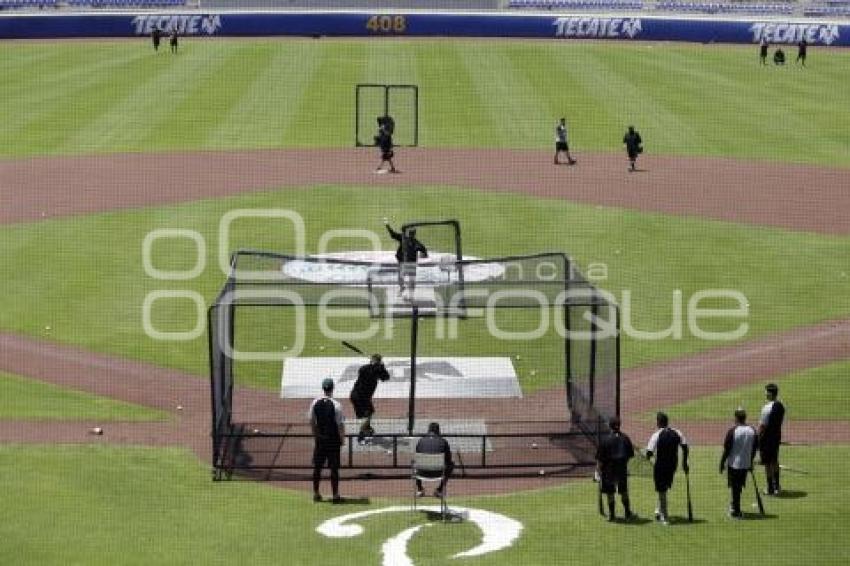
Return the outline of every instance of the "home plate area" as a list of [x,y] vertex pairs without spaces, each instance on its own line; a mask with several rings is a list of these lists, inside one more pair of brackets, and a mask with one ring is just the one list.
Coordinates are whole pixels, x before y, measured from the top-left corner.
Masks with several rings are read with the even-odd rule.
[[[509,357],[423,357],[417,359],[416,370],[415,397],[419,399],[483,398],[523,397],[515,369]],[[357,377],[358,369],[365,362],[349,357],[301,357],[285,359],[281,381],[281,398],[298,399],[313,399],[321,393],[321,381],[328,377],[333,378],[336,385],[334,396],[341,399],[348,398]],[[410,357],[388,357],[383,360],[391,377],[389,381],[380,383],[374,395],[375,399],[408,399],[410,395]]]
[[[412,454],[420,436],[425,435],[430,421],[426,416],[418,418],[414,425],[412,437],[408,435],[408,422],[406,418],[373,418],[371,422],[375,434],[364,444],[352,443],[352,450],[356,452],[391,453],[395,451],[400,454]],[[468,452],[477,453],[483,450],[492,451],[493,447],[487,437],[487,428],[484,419],[444,419],[436,417],[432,420],[438,421],[443,435],[451,438],[451,447],[454,452]],[[359,430],[359,420],[348,419],[345,424],[346,434],[350,437],[356,436]]]

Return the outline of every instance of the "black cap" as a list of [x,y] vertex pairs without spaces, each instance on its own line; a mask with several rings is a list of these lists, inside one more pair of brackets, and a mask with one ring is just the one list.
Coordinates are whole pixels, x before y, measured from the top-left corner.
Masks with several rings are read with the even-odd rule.
[[778,394],[778,390],[779,390],[778,386],[774,383],[770,383],[765,386],[765,391],[775,396]]

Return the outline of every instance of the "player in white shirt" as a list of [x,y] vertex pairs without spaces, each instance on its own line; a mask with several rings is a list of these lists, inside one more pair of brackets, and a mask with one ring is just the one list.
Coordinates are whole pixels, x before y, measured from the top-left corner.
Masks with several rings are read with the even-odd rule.
[[737,519],[744,518],[740,506],[740,500],[741,494],[746,484],[747,473],[751,470],[758,443],[756,432],[752,427],[746,424],[746,411],[742,408],[738,408],[735,412],[735,425],[728,430],[724,442],[724,450],[720,462],[720,473],[727,472],[728,482],[732,497],[730,512],[730,517]]
[[669,418],[664,412],[658,412],[656,418],[658,428],[650,438],[646,448],[646,455],[647,459],[655,458],[653,470],[653,477],[656,491],[658,495],[658,503],[655,513],[655,519],[664,525],[668,525],[667,491],[672,487],[673,481],[678,464],[678,453],[680,446],[682,451],[682,469],[686,475],[689,471],[688,461],[689,447],[683,434],[678,430],[669,427]]

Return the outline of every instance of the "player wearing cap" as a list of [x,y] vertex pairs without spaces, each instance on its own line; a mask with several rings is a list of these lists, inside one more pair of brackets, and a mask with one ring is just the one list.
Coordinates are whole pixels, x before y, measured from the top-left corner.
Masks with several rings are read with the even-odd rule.
[[326,462],[330,472],[334,504],[342,500],[339,494],[339,480],[340,450],[345,441],[344,418],[341,404],[333,398],[334,383],[332,379],[327,378],[321,383],[324,395],[313,400],[308,411],[312,433],[314,437],[313,474],[313,500],[317,502],[323,500],[319,489],[322,468]]
[[388,220],[384,219],[385,226],[391,238],[395,240],[399,243],[396,253],[396,258],[399,264],[399,281],[400,291],[403,297],[408,293],[407,297],[411,299],[415,290],[416,272],[416,267],[419,257],[428,258],[428,250],[416,237],[416,229],[410,229],[404,234],[394,231],[390,225]]
[[778,457],[781,440],[781,430],[785,413],[784,404],[778,400],[778,388],[776,384],[771,383],[765,386],[765,394],[767,401],[761,411],[760,422],[758,430],[760,459],[765,468],[767,483],[766,495],[779,495],[780,491],[779,476],[780,470]]
[[619,418],[615,416],[609,420],[610,433],[604,436],[600,442],[596,452],[597,470],[600,480],[600,491],[607,495],[609,514],[607,519],[611,522],[615,521],[615,492],[620,493],[622,503],[624,507],[626,520],[631,520],[637,516],[631,512],[628,490],[628,462],[634,455],[634,449],[630,438],[620,430],[621,422]]
[[655,458],[653,473],[655,489],[658,494],[658,503],[655,513],[655,519],[665,525],[669,524],[668,520],[667,491],[671,488],[678,463],[678,453],[680,446],[682,451],[682,469],[685,474],[689,473],[688,459],[689,449],[686,439],[680,431],[669,427],[669,418],[665,413],[660,412],[655,416],[658,428],[650,438],[646,448],[646,455],[647,459]]
[[724,442],[724,450],[720,462],[719,470],[721,474],[728,470],[728,485],[731,490],[732,499],[729,514],[730,518],[739,519],[744,518],[740,506],[740,499],[742,491],[746,484],[747,473],[752,467],[753,458],[757,450],[758,440],[755,430],[746,424],[746,411],[739,407],[734,413],[735,425],[728,430]]
[[370,363],[361,366],[358,371],[358,376],[350,394],[350,399],[354,408],[356,418],[363,419],[358,435],[358,443],[362,444],[366,442],[367,437],[371,437],[375,433],[370,422],[375,410],[372,400],[379,381],[389,381],[390,376],[383,362],[380,354],[373,354],[370,359]]

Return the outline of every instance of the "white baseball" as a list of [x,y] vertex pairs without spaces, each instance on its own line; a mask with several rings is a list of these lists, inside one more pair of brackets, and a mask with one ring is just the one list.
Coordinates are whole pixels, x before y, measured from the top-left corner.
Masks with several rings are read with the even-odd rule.
[[531,444],[531,448],[533,449],[537,449],[538,448],[538,444],[535,442]]
[[183,406],[181,405],[177,405],[176,408],[176,410],[181,411],[183,410]]
[[541,469],[539,471],[539,475],[542,476],[546,475],[545,474],[545,470]]

